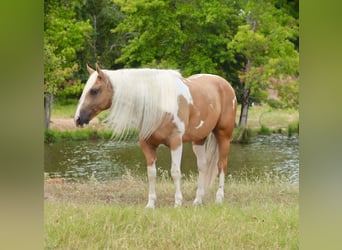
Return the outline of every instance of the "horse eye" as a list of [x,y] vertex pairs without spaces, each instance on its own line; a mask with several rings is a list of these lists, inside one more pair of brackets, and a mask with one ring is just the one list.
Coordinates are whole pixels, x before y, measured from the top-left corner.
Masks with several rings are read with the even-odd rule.
[[90,89],[90,94],[94,96],[97,95],[100,90],[101,89],[97,88],[95,89]]

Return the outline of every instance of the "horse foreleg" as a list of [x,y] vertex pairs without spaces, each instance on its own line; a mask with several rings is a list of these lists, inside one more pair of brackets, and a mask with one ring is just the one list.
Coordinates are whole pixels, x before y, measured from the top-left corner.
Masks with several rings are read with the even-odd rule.
[[148,178],[149,184],[149,189],[148,202],[146,206],[146,208],[155,208],[155,202],[157,197],[155,188],[156,186],[156,177],[157,173],[156,169],[155,162],[153,164],[148,166],[147,169]]
[[205,145],[199,145],[193,144],[192,147],[193,151],[196,156],[197,160],[197,164],[199,173],[198,180],[198,187],[196,193],[196,197],[193,203],[195,205],[201,205],[202,203],[202,199],[204,195],[205,191],[204,187],[205,183],[205,177],[207,165],[205,150]]
[[156,186],[156,178],[157,174],[156,167],[156,147],[153,146],[148,144],[144,141],[141,139],[140,141],[141,147],[145,156],[147,164],[147,172],[149,184],[149,189],[148,202],[146,206],[146,208],[155,208],[155,202],[157,197],[155,188]]
[[170,145],[171,151],[171,158],[172,162],[171,171],[171,175],[174,181],[175,187],[175,202],[174,206],[177,207],[181,206],[183,198],[181,190],[181,167],[180,169],[181,163],[181,159],[183,146],[182,143],[181,138],[180,138],[176,140]]

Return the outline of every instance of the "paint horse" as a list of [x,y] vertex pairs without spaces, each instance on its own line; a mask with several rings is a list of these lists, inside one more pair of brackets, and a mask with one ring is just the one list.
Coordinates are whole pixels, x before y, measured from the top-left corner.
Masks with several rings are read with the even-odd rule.
[[231,138],[234,127],[237,106],[237,102],[234,90],[226,80],[218,76],[209,74],[197,74],[184,79],[179,72],[173,70],[139,69],[101,70],[96,64],[96,71],[87,65],[87,69],[90,75],[79,101],[74,119],[77,126],[82,127],[103,110],[110,109],[106,122],[113,131],[119,134],[134,128],[139,130],[139,141],[147,163],[147,172],[149,184],[149,190],[147,208],[154,208],[157,196],[155,190],[157,173],[156,168],[156,152],[158,145],[163,144],[169,147],[171,151],[171,173],[175,186],[175,207],[181,206],[183,199],[181,189],[181,159],[183,142],[192,142],[193,151],[196,156],[199,174],[198,183],[194,205],[202,204],[202,200],[206,190],[210,187],[216,176],[219,175],[219,182],[216,194],[216,203],[222,203],[224,196],[224,184]]

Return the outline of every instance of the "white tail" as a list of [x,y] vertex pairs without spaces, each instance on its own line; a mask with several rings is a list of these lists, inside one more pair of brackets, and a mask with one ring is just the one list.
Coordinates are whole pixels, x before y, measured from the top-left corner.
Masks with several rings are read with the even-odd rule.
[[205,177],[205,181],[204,186],[205,190],[208,190],[212,185],[218,173],[218,165],[217,167],[218,159],[218,144],[215,135],[212,133],[210,133],[207,140],[206,145],[206,151],[207,165],[207,169]]

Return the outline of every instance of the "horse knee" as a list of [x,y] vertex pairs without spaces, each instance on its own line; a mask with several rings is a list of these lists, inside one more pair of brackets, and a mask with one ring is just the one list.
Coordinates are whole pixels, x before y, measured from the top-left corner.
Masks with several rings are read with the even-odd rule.
[[222,173],[226,174],[227,172],[227,159],[223,160],[219,160],[218,163],[218,173],[224,172]]

